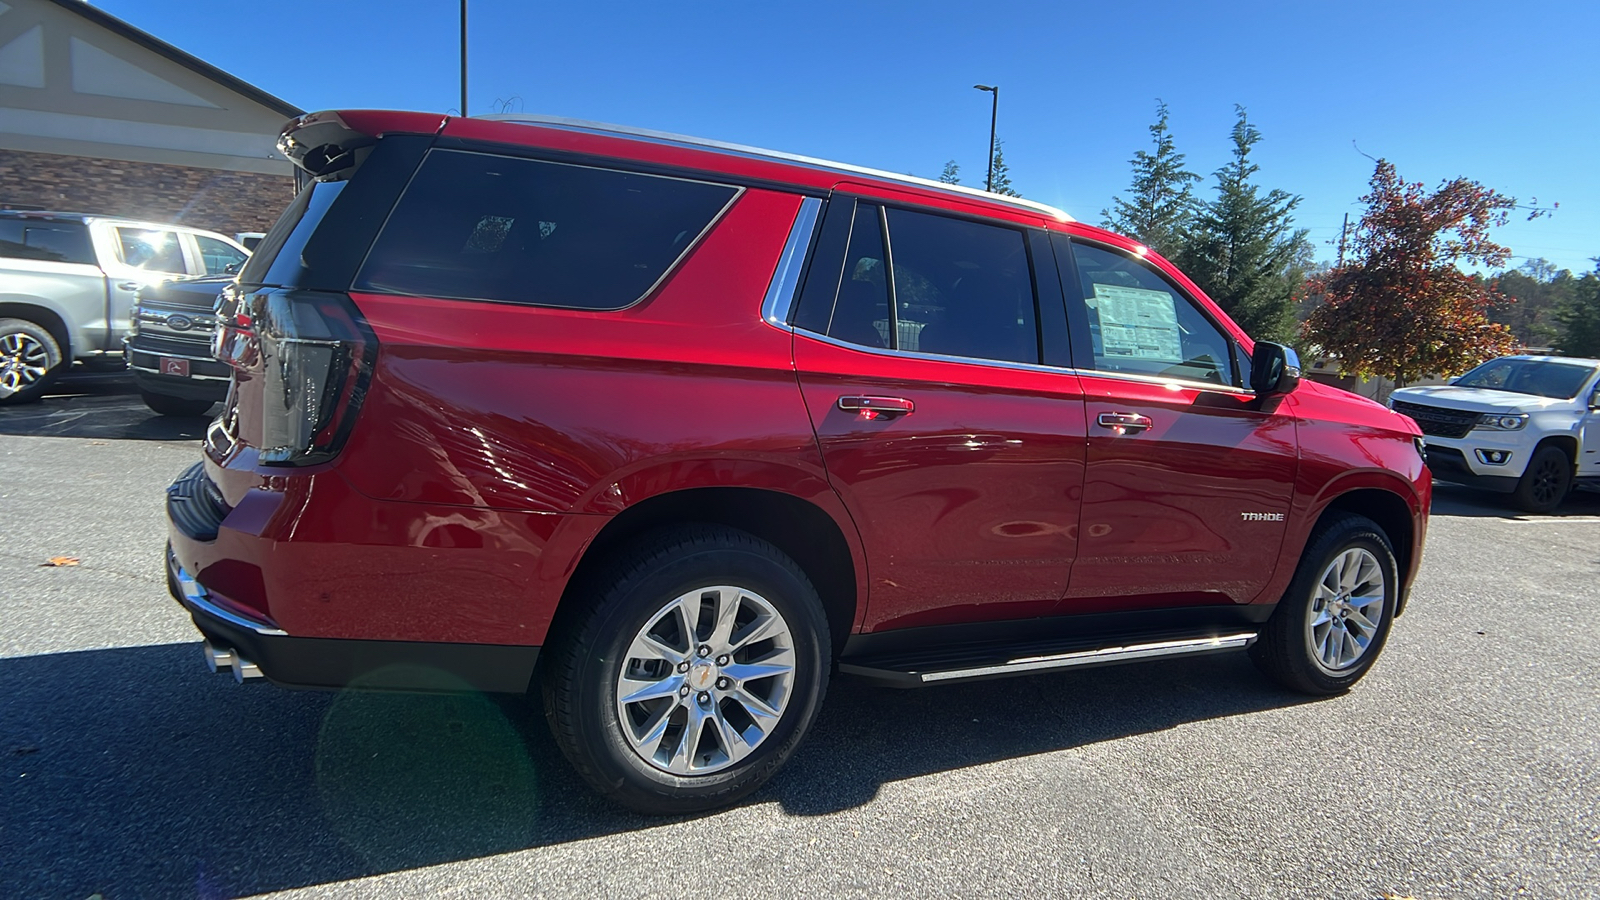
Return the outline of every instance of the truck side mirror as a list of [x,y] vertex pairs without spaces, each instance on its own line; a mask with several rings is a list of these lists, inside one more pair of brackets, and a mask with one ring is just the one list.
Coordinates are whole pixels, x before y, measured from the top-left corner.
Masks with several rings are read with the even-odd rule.
[[1262,341],[1255,344],[1251,359],[1251,388],[1259,398],[1292,393],[1301,381],[1301,368],[1297,353],[1290,347],[1277,343]]

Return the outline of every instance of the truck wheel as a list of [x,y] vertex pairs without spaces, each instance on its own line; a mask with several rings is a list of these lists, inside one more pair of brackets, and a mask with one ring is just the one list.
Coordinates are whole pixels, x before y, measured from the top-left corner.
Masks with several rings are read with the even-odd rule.
[[189,399],[154,393],[147,390],[140,390],[141,398],[147,407],[158,414],[165,416],[186,417],[196,417],[204,415],[211,409],[216,401]]
[[541,662],[544,707],[551,730],[563,752],[593,789],[623,805],[648,814],[690,814],[733,803],[761,786],[789,758],[816,717],[826,685],[831,652],[827,620],[818,597],[805,573],[779,549],[746,533],[722,526],[694,525],[657,532],[614,559],[568,602],[591,603],[582,613],[562,621]]
[[1529,513],[1549,513],[1556,509],[1568,494],[1572,483],[1572,462],[1565,452],[1556,446],[1547,445],[1536,449],[1510,498],[1515,506]]
[[61,367],[62,355],[59,346],[46,329],[32,322],[20,319],[0,319],[0,404],[18,404],[37,401],[53,382]]
[[1396,561],[1387,537],[1370,519],[1349,513],[1334,513],[1320,523],[1311,536],[1291,584],[1249,654],[1262,672],[1289,689],[1313,695],[1331,695],[1344,692],[1365,674],[1377,658],[1387,638],[1396,603],[1399,582]]

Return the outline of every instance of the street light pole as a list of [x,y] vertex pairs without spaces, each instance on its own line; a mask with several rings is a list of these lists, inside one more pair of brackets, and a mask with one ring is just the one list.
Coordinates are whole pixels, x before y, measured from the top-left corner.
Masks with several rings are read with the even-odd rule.
[[978,84],[973,87],[978,90],[992,93],[991,129],[988,153],[988,174],[986,180],[986,190],[992,192],[993,188],[994,160],[996,132],[998,99],[998,86]]
[[467,114],[467,0],[460,0],[460,114],[464,118]]

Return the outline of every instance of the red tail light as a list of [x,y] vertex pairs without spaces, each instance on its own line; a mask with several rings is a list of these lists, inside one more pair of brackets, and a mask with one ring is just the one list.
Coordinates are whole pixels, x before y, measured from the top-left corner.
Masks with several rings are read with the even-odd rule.
[[325,462],[338,454],[351,430],[369,384],[377,352],[377,341],[358,309],[347,295],[323,292],[264,289],[234,305],[227,334],[219,339],[219,357],[237,368],[235,395],[249,382],[254,402],[232,406],[226,415],[247,414],[259,409],[259,428],[242,429],[257,434],[258,459],[262,464],[300,466]]

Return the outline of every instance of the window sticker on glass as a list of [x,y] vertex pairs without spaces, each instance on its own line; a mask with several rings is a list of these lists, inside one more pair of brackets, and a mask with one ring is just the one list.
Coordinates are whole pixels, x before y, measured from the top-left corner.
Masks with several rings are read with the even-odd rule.
[[1175,363],[1183,361],[1180,331],[1177,320],[1176,300],[1169,292],[1095,283],[1093,304],[1098,313],[1104,356],[1130,358]]

